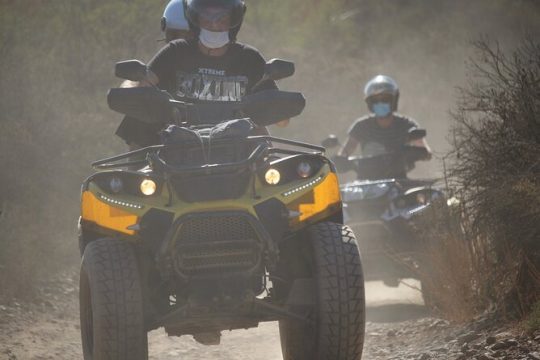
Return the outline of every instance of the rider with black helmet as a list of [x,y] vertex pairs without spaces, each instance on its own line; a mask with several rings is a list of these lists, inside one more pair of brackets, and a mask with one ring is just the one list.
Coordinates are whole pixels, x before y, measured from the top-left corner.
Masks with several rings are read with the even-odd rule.
[[[180,100],[193,103],[218,102],[237,102],[242,100],[243,96],[253,91],[253,87],[264,75],[265,61],[257,49],[237,42],[236,37],[241,27],[246,10],[246,6],[243,0],[183,0],[183,6],[191,31],[195,35],[195,39],[179,40],[173,41],[160,50],[149,63],[149,77],[134,86],[144,86],[155,85],[167,91]],[[155,140],[155,133],[148,133],[146,139],[137,139],[141,146],[151,145]],[[257,86],[257,91],[277,88],[275,82],[267,81]],[[123,138],[129,142],[129,131],[124,131]],[[257,133],[264,133],[266,129],[262,128]]]
[[420,139],[409,141],[409,130],[419,127],[416,121],[396,113],[398,107],[399,93],[399,88],[396,82],[388,76],[382,75],[378,75],[369,81],[364,88],[365,99],[371,114],[359,119],[350,127],[348,140],[339,153],[340,156],[351,156],[359,145],[364,156],[373,156],[385,153],[398,151],[406,144],[427,148],[429,154],[425,160],[429,160],[432,155],[425,139]]

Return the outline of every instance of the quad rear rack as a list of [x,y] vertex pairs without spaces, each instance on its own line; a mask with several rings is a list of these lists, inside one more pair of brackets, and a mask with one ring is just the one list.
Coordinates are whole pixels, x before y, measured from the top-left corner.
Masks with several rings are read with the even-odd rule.
[[[241,140],[250,143],[260,142],[247,158],[240,161],[219,164],[183,165],[170,165],[160,156],[160,152],[166,149],[184,148],[185,144],[154,145],[97,161],[92,163],[92,167],[97,170],[107,170],[131,167],[151,165],[153,169],[173,174],[204,173],[210,174],[215,172],[228,171],[232,171],[236,169],[244,168],[254,163],[262,157],[275,154],[292,155],[311,155],[316,154],[321,155],[325,153],[325,148],[317,145],[270,136],[250,136]],[[239,140],[236,138],[229,138],[225,139],[213,139],[211,144],[227,143]],[[276,143],[306,149],[304,150],[299,150],[274,147],[272,143]],[[129,160],[137,156],[146,155],[146,159],[138,160]]]

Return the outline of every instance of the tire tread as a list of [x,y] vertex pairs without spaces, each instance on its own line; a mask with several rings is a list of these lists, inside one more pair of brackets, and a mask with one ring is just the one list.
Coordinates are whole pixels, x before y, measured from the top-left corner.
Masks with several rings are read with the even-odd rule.
[[148,358],[147,341],[147,335],[144,324],[144,317],[141,286],[136,257],[132,245],[124,241],[113,239],[102,239],[91,242],[86,248],[83,257],[82,268],[89,280],[91,291],[94,292],[91,297],[94,323],[94,359],[107,359],[144,360]]

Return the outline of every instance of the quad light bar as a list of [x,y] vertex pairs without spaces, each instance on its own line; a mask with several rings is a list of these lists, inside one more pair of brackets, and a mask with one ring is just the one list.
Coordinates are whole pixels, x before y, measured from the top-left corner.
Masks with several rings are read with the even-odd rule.
[[100,199],[105,201],[111,204],[123,206],[128,208],[139,209],[143,209],[144,206],[123,201],[116,200],[108,197],[102,194],[99,194]]
[[292,195],[296,193],[309,188],[313,186],[319,182],[323,179],[323,176],[321,175],[311,181],[302,185],[292,189],[286,192],[282,193],[283,196],[287,197]]

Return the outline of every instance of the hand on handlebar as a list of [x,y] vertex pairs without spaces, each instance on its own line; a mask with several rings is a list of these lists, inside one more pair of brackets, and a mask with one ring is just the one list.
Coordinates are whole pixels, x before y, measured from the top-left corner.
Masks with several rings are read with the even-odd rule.
[[340,155],[336,155],[331,158],[331,159],[334,164],[335,165],[338,172],[345,172],[351,170],[353,170],[354,166],[354,164],[350,161],[349,160],[347,156]]
[[281,128],[288,126],[290,122],[290,119],[286,119],[282,120],[274,124],[278,127],[283,127]]

